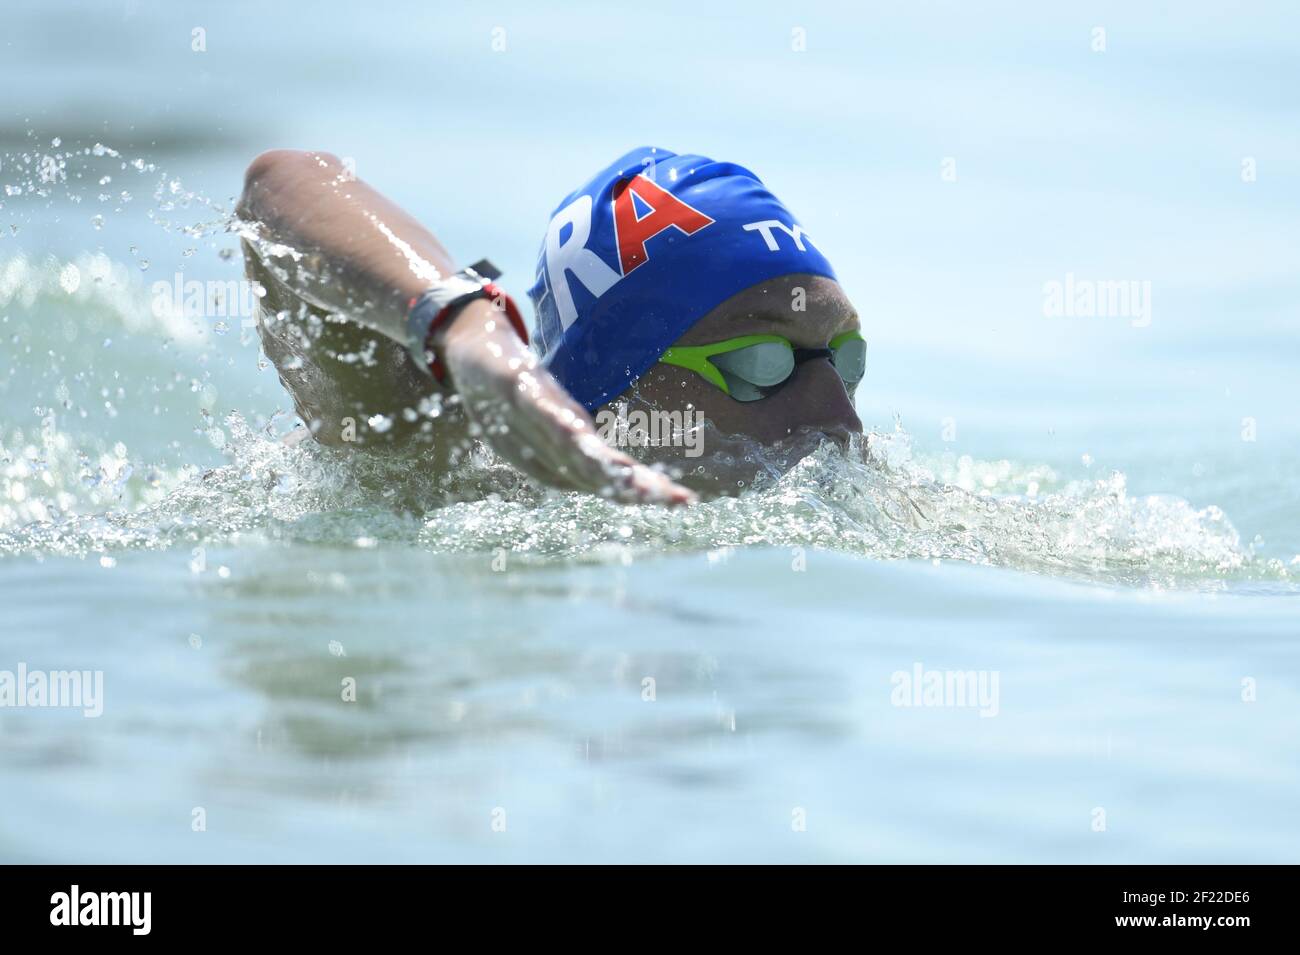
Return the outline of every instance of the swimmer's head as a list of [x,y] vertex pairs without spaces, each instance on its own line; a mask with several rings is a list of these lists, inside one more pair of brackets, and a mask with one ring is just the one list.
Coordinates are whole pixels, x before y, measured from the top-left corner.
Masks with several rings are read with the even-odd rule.
[[[668,410],[689,403],[719,430],[771,444],[794,439],[801,432],[839,437],[862,430],[852,405],[850,375],[842,374],[864,347],[828,352],[833,339],[856,338],[857,316],[840,288],[831,265],[794,216],[751,171],[739,165],[647,147],[629,152],[559,203],[543,242],[531,296],[537,315],[534,343],[551,373],[591,412],[631,392]],[[699,348],[724,345],[731,357]],[[784,353],[772,339],[786,341]]]

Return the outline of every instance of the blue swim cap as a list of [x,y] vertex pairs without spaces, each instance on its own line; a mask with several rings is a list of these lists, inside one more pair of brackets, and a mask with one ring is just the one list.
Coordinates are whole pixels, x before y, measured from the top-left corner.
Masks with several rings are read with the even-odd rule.
[[624,155],[562,201],[553,215],[539,257],[535,283],[529,292],[537,315],[534,342],[546,368],[590,411],[620,394],[661,356],[686,330],[726,299],[757,283],[797,272],[836,278],[831,265],[801,229],[792,213],[746,167],[643,146]]

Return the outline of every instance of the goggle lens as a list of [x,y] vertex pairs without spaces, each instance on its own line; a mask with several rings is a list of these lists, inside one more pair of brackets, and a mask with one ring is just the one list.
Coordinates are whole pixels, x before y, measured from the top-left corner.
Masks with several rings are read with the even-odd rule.
[[865,375],[867,344],[865,340],[859,337],[846,339],[832,349],[833,356],[832,361],[837,371],[845,382],[850,385],[856,385]]
[[795,349],[787,340],[765,335],[768,340],[726,349],[727,343],[670,349],[660,360],[693,369],[716,384],[722,379],[730,396],[736,400],[747,402],[760,400],[772,394],[790,380],[799,362],[828,357],[851,394],[865,374],[866,342],[858,332],[849,332],[838,336],[825,349]]

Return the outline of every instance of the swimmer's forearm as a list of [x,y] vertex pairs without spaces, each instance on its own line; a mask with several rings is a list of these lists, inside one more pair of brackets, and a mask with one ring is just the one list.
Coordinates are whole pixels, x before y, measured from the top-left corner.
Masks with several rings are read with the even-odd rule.
[[536,479],[556,488],[603,493],[623,502],[680,505],[694,500],[693,493],[601,441],[588,412],[540,365],[538,357],[516,336],[502,311],[486,300],[471,301],[435,338],[435,344],[462,402],[490,445],[507,460]]
[[493,307],[491,300],[478,300],[467,305],[434,337],[434,344],[445,362],[452,384],[471,410],[505,418],[521,404],[536,405],[540,400],[562,420],[585,414],[561,386],[540,366],[538,358],[514,332],[502,311]]
[[327,153],[275,150],[259,155],[249,167],[238,210],[241,219],[256,226],[251,243],[261,259],[303,299],[328,311],[341,313],[397,341],[406,343],[408,303],[441,277],[456,271],[449,255],[433,235],[400,208],[365,183],[352,177],[342,161]]

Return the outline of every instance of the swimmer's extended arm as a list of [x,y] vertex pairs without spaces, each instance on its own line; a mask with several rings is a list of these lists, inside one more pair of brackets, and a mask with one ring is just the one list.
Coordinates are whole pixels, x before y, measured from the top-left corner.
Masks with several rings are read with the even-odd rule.
[[410,301],[439,279],[456,271],[449,254],[429,231],[387,198],[353,176],[342,162],[330,154],[274,149],[257,156],[249,166],[237,214],[257,230],[249,240],[257,253],[299,297],[331,313],[342,314],[406,345],[406,318]]
[[[393,203],[353,176],[337,158],[325,153],[279,150],[261,154],[249,167],[238,215],[258,231],[248,242],[260,259],[296,295],[327,312],[344,315],[406,345],[409,303],[440,278],[456,272],[450,256],[432,234]],[[605,444],[596,433],[590,415],[549,375],[488,300],[477,300],[464,307],[438,330],[432,343],[453,387],[493,448],[529,475],[559,488],[607,493],[622,501],[682,504],[694,499],[693,493]]]

